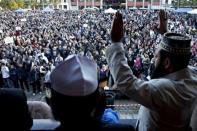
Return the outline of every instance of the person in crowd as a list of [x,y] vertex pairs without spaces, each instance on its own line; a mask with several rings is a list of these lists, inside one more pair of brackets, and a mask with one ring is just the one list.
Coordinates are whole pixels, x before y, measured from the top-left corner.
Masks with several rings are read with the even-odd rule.
[[55,64],[56,66],[60,64],[63,60],[63,59],[59,53],[55,59]]
[[6,88],[11,88],[10,75],[9,69],[7,65],[7,63],[4,59],[4,61],[2,61],[1,71],[2,73],[3,83],[3,87]]
[[54,117],[61,122],[61,126],[56,130],[77,129],[86,129],[95,130],[99,128],[101,123],[100,124],[99,118],[103,114],[105,107],[105,96],[104,92],[100,90],[102,88],[98,88],[97,68],[97,64],[85,57],[76,55],[71,55],[66,58],[64,62],[63,62],[54,69],[51,74],[51,89],[52,87],[51,94],[50,103]]
[[[3,88],[3,81],[2,72],[0,70],[0,88]],[[0,69],[1,67],[1,61],[0,63]]]
[[46,73],[44,78],[44,82],[46,95],[50,94],[51,83],[50,79],[51,71],[49,67],[46,67]]
[[197,129],[197,123],[196,125],[197,121],[197,104],[196,104],[192,114],[192,116],[191,120],[190,125],[192,129],[192,131],[196,131]]
[[30,79],[29,77],[30,81],[31,86],[32,84],[33,94],[34,96],[38,93],[42,94],[41,93],[41,86],[40,79],[41,81],[41,76],[40,72],[39,67],[38,68],[36,64],[34,65],[33,66],[30,72]]
[[[28,74],[30,72],[27,72],[24,62],[23,64],[18,64],[18,77],[21,89],[29,91],[30,90],[28,82]],[[24,86],[25,84],[25,88]]]
[[60,121],[61,125],[55,130],[59,131],[70,130],[70,129],[75,130],[90,130],[95,131],[99,130],[106,131],[112,129],[116,127],[118,129],[115,131],[122,130],[126,130],[124,131],[131,130],[134,128],[129,125],[105,125],[108,123],[118,123],[119,119],[117,115],[114,111],[110,110],[109,109],[105,111],[106,103],[106,97],[105,93],[103,89],[98,87],[98,82],[97,67],[96,63],[84,56],[76,55],[69,55],[66,59],[53,70],[51,74],[51,96],[47,100],[52,109],[53,115],[56,120]]
[[[28,78],[32,63],[36,63],[41,70],[47,64],[51,65],[52,62],[54,64],[50,67],[56,66],[70,54],[79,54],[87,56],[96,61],[99,66],[106,65],[105,51],[108,45],[111,44],[110,38],[110,24],[112,20],[112,15],[104,13],[104,11],[97,12],[97,11],[85,13],[80,11],[57,11],[48,14],[35,10],[20,14],[22,16],[17,18],[14,11],[6,12],[1,12],[0,17],[1,26],[0,29],[1,36],[0,41],[0,60],[6,59],[8,68],[9,68],[11,63],[16,63],[18,68],[19,83],[21,88],[28,91],[30,86]],[[129,64],[137,77],[143,79],[148,76],[147,69],[150,65],[150,62],[144,62],[147,60],[151,60],[157,44],[161,41],[161,36],[154,27],[158,25],[156,19],[158,11],[152,10],[122,10],[125,16],[124,20],[125,30],[125,37],[123,40],[126,56],[128,59]],[[192,53],[190,65],[197,66],[196,62],[197,58],[197,32],[195,28],[196,21],[194,17],[186,14],[180,14],[169,10],[169,30],[177,33],[181,33],[185,35],[192,34]],[[7,37],[13,38],[13,42],[7,41]],[[113,82],[109,82],[110,88],[113,86]],[[42,78],[41,83],[41,87],[44,82]],[[46,72],[43,72],[42,76],[44,76]],[[110,76],[110,81],[114,81],[111,78]],[[146,44],[142,42],[146,40]],[[22,22],[21,17],[24,18]],[[24,63],[24,66],[20,66]]]
[[46,73],[44,77],[44,83],[46,88],[51,88],[51,84],[50,79],[51,71],[48,66],[47,68],[46,66]]
[[23,90],[14,88],[1,88],[0,91],[0,106],[1,104],[0,113],[0,124],[1,122],[0,130],[3,131],[7,130],[11,131],[15,130],[20,131],[28,131],[31,129],[33,122],[32,118],[28,110],[27,99]]
[[10,79],[12,82],[13,87],[15,88],[19,88],[18,79],[18,69],[14,63],[11,63],[10,66],[10,72],[9,70],[10,75]]
[[112,45],[107,49],[106,54],[108,65],[115,82],[114,88],[118,89],[126,95],[131,99],[142,105],[139,111],[138,117],[137,128],[138,131],[186,131],[190,130],[190,121],[191,117],[197,98],[197,69],[194,67],[188,66],[191,54],[191,38],[188,36],[176,33],[167,33],[167,15],[165,11],[161,10],[159,14],[160,21],[159,30],[161,34],[163,34],[162,40],[157,45],[157,49],[154,56],[154,64],[155,68],[151,75],[151,80],[147,81],[144,81],[135,77],[132,71],[128,65],[128,62],[125,56],[125,51],[123,47],[122,40],[124,36],[122,13],[118,12],[115,15],[112,27],[111,34]]

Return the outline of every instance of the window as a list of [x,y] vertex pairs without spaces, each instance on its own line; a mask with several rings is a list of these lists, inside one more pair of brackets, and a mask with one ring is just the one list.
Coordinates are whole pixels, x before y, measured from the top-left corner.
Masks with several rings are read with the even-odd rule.
[[64,9],[67,9],[67,5],[64,5]]
[[57,5],[54,5],[54,8],[57,9]]

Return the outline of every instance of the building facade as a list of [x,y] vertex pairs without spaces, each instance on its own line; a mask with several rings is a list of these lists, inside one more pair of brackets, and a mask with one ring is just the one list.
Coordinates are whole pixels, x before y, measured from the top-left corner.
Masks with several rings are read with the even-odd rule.
[[[71,4],[70,0],[36,0],[36,2],[40,4],[42,8],[43,9],[47,7],[53,8],[54,9],[69,10],[71,5],[70,2]],[[28,0],[27,0],[25,1],[30,1]]]
[[103,9],[111,7],[114,8],[123,8],[127,9],[132,8],[145,8],[150,9],[150,8],[154,9],[158,9],[163,8],[169,5],[169,4],[171,0],[70,0],[71,3],[68,4],[72,5],[70,7],[74,9],[81,9],[91,7],[97,7]]
[[[115,8],[123,8],[128,9],[132,8],[153,9],[159,9],[164,8],[170,5],[171,4],[171,0],[53,0],[53,2],[49,4],[42,2],[46,4],[43,7],[49,6],[51,8],[65,10],[75,10],[92,7],[96,7],[102,9],[106,9],[110,7]],[[42,0],[45,1],[50,1],[48,0]]]
[[70,6],[71,6],[70,2],[71,4],[70,0],[57,0],[59,1],[55,3],[58,3],[54,5],[54,8],[57,9],[66,10],[70,10],[71,9]]

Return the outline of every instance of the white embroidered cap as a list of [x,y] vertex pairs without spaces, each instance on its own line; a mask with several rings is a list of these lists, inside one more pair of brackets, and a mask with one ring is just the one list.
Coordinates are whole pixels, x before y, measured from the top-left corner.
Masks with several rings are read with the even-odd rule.
[[176,33],[165,33],[163,37],[162,41],[159,45],[162,49],[168,52],[176,54],[190,54],[191,50],[191,38],[188,36]]
[[86,57],[77,55],[70,55],[59,65],[54,69],[50,76],[51,78],[51,87],[57,92],[64,95],[69,96],[85,96],[90,94],[96,91],[98,84],[97,67],[96,63]]

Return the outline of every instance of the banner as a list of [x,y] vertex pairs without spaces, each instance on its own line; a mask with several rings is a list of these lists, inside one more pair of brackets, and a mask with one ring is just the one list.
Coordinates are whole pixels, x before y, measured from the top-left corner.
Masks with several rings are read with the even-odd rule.
[[89,26],[87,24],[83,24],[83,28],[84,26],[85,28]]
[[16,27],[16,30],[19,31],[21,30],[21,27]]
[[13,44],[14,42],[14,41],[13,37],[6,37],[4,40],[5,44]]
[[20,20],[23,22],[28,21],[25,19],[27,18],[24,18]]

